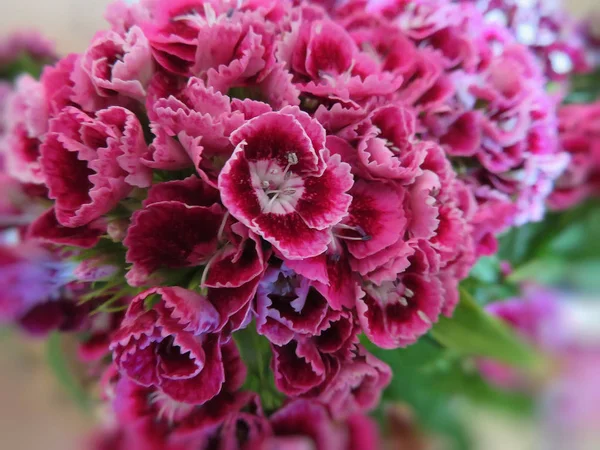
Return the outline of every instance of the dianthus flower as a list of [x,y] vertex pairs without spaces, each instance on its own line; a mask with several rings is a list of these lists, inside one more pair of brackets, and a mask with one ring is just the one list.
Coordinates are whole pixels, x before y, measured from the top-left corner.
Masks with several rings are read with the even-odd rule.
[[91,448],[99,449],[108,448],[116,449],[133,448],[144,450],[158,449],[187,450],[202,448],[252,450],[262,448],[294,448],[307,445],[318,450],[350,450],[357,449],[376,450],[382,442],[377,427],[371,419],[359,413],[338,421],[330,415],[323,404],[307,400],[298,400],[290,402],[275,411],[265,412],[257,395],[250,392],[222,393],[204,405],[196,406],[181,403],[162,392],[133,383],[127,378],[120,377],[114,367],[110,367],[104,376],[103,384],[109,401],[113,403],[119,426],[111,430],[92,436]]
[[[557,152],[553,100],[543,91],[544,79],[534,57],[502,27],[486,24],[474,6],[443,1],[349,2],[254,0],[146,0],[134,5],[117,2],[107,11],[111,30],[98,33],[84,53],[69,55],[43,71],[40,81],[23,77],[7,107],[11,112],[6,159],[11,176],[47,189],[48,209],[19,233],[53,248],[60,257],[78,260],[73,273],[82,290],[72,297],[95,315],[85,323],[86,339],[79,351],[81,358],[101,368],[108,350],[114,359],[105,380],[119,427],[100,444],[115,448],[182,450],[213,447],[249,449],[306,445],[321,449],[369,449],[378,446],[365,413],[375,408],[391,378],[391,369],[358,342],[361,331],[376,347],[395,348],[411,345],[428,332],[441,315],[451,316],[458,301],[458,288],[479,255],[495,252],[495,235],[510,226],[541,218],[547,195],[566,160]],[[239,388],[258,372],[273,378],[262,399]],[[36,311],[27,323],[35,325],[42,314]]]
[[600,135],[600,103],[585,105],[569,105],[559,108],[559,136],[562,147],[570,156],[570,162],[566,171],[557,181],[554,189],[549,199],[550,206],[555,209],[565,209],[573,206],[591,196],[600,196],[600,146],[597,140]]
[[437,141],[452,161],[461,180],[466,183],[475,198],[477,207],[472,219],[474,227],[478,255],[495,251],[495,235],[511,226],[539,220],[543,217],[545,200],[551,191],[553,183],[565,167],[568,159],[559,149],[556,133],[555,100],[544,91],[545,79],[534,58],[527,48],[517,43],[508,30],[496,24],[485,22],[473,5],[423,0],[409,3],[398,1],[368,2],[357,0],[335,12],[360,47],[370,52],[372,63],[404,77],[403,83],[396,95],[404,102],[413,105],[419,116],[417,128],[421,136]]
[[519,43],[524,45],[531,49],[538,59],[546,77],[551,81],[566,81],[571,74],[589,71],[589,63],[586,58],[584,37],[581,32],[580,24],[564,10],[561,2],[550,0],[537,0],[525,2],[513,0],[461,0],[461,1],[475,4],[483,14],[486,22],[508,28]]

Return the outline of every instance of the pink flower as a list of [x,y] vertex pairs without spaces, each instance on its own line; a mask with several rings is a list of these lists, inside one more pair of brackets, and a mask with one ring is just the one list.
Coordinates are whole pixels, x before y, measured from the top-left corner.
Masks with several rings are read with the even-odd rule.
[[133,26],[138,25],[147,21],[150,19],[150,12],[148,7],[151,5],[152,1],[143,1],[129,2],[125,0],[115,0],[108,5],[104,17],[110,24],[112,30],[124,36]]
[[311,392],[317,394],[325,388],[335,377],[339,373],[341,363],[340,358],[333,355],[321,353],[312,339],[302,339],[298,341],[292,340],[289,344],[282,346],[272,346],[273,356],[271,364],[275,379],[275,384],[278,390],[290,397],[311,396]]
[[341,330],[333,321],[331,329],[325,328],[321,335],[313,338],[300,337],[283,346],[272,345],[273,355],[272,368],[275,375],[275,384],[280,391],[291,397],[313,398],[327,405],[332,415],[337,418],[344,418],[354,413],[372,410],[378,403],[381,393],[391,380],[391,372],[388,366],[368,353],[360,346],[354,343],[349,347],[330,346],[336,341],[340,341],[338,334]]
[[[226,381],[224,363],[230,359],[229,355],[237,355],[234,359],[240,360],[234,342],[222,343],[219,334],[214,334],[219,323],[219,314],[205,298],[193,292],[177,287],[151,289],[137,296],[130,304],[120,329],[115,335],[111,344],[115,361],[121,371],[134,381],[143,386],[154,386],[178,402],[194,404],[202,404],[216,396],[222,389]],[[243,376],[239,377],[240,383],[230,387],[235,390],[243,381]],[[151,307],[147,305],[147,301],[158,302]]]
[[38,190],[43,191],[43,187],[39,185],[24,185],[6,174],[0,172],[0,190],[3,194],[0,198],[0,231],[8,230],[15,227],[19,227],[30,224],[45,208],[41,201],[44,196],[38,197]]
[[[149,109],[153,110],[151,127],[156,133],[156,137],[150,149],[152,154],[145,158],[150,167],[169,170],[178,169],[194,165],[199,175],[208,183],[216,187],[218,175],[235,148],[230,141],[231,133],[250,119],[271,110],[267,104],[246,100],[231,99],[207,86],[199,78],[190,78],[186,86],[167,93],[157,92],[159,98],[150,102]],[[162,88],[161,77],[156,76],[152,90]]]
[[375,424],[364,416],[356,415],[351,417],[345,422],[334,423],[323,405],[305,400],[296,400],[288,404],[271,416],[270,421],[274,436],[268,440],[267,448],[279,448],[289,450],[299,450],[305,448],[313,448],[317,450],[356,450],[360,449],[373,450],[380,448],[380,444]]
[[299,259],[314,256],[324,252],[331,239],[330,228],[341,220],[346,213],[351,199],[346,193],[353,184],[349,166],[341,162],[338,156],[330,156],[324,148],[325,132],[319,124],[297,108],[287,107],[277,113],[267,113],[251,120],[234,132],[231,139],[236,149],[218,177],[223,202],[232,215],[269,242],[288,259]]
[[73,280],[72,265],[59,259],[52,253],[33,242],[28,241],[14,246],[0,246],[0,284],[4,287],[0,295],[0,321],[5,322],[14,321],[29,310],[37,305],[59,297],[61,288]]
[[234,9],[229,19],[216,18],[214,23],[200,27],[198,34],[198,42],[203,43],[198,47],[192,71],[195,75],[206,80],[207,85],[223,93],[234,87],[242,87],[261,83],[273,68],[275,64],[274,49],[274,37],[277,36],[275,26],[261,16],[256,14],[239,12]]
[[135,187],[147,187],[150,183],[150,171],[140,163],[139,157],[146,152],[146,146],[141,125],[133,113],[120,107],[113,107],[99,111],[92,117],[74,107],[67,107],[55,118],[51,120],[49,133],[41,149],[42,156],[41,161],[42,170],[49,188],[49,197],[55,201],[56,218],[64,226],[75,227],[87,224],[107,213]]
[[9,35],[0,42],[0,66],[5,66],[11,64],[18,58],[24,54],[26,54],[35,61],[41,63],[50,62],[56,58],[55,48],[53,43],[36,31],[19,31]]
[[[88,332],[88,336],[80,343],[77,349],[77,355],[79,360],[88,364],[102,361],[110,352],[109,348],[113,335],[119,328],[125,312],[102,312],[86,317],[88,320],[85,328]],[[129,297],[123,297],[116,303],[119,305],[127,305],[131,298]]]
[[248,392],[240,393],[228,397],[222,395],[204,406],[201,410],[191,415],[183,421],[182,425],[174,430],[169,437],[169,450],[190,450],[212,446],[217,449],[235,449],[246,450],[264,448],[265,442],[272,434],[272,429],[262,410],[258,396]]
[[127,261],[134,264],[127,276],[131,285],[143,285],[160,268],[178,269],[198,266],[205,263],[213,256],[217,249],[226,217],[223,208],[217,203],[218,193],[195,176],[184,180],[158,184],[149,191],[148,197],[144,202],[144,207],[134,213],[124,243],[127,248]]
[[97,257],[95,258],[87,259],[81,262],[74,270],[74,275],[77,280],[83,282],[94,282],[108,279],[117,274],[120,268],[111,264],[102,257]]
[[390,367],[367,352],[364,348],[359,346],[356,351],[354,359],[343,364],[340,371],[319,397],[319,401],[326,405],[334,418],[344,418],[351,415],[371,411],[379,405],[382,392],[392,380],[392,375]]
[[246,325],[250,317],[250,303],[266,267],[266,261],[270,253],[263,251],[259,238],[240,223],[235,223],[217,202],[218,192],[195,176],[184,180],[156,184],[149,192],[143,208],[135,213],[123,244],[128,248],[127,261],[134,264],[127,274],[127,281],[134,286],[161,282],[160,269],[182,269],[188,267],[204,266],[198,288],[206,289],[208,301],[212,303],[220,315],[219,329],[226,327],[227,331],[233,331]]
[[536,55],[539,62],[543,67],[546,77],[554,81],[564,81],[570,74],[584,72],[589,70],[584,51],[584,43],[576,20],[563,10],[563,5],[559,2],[551,2],[540,0],[524,3],[515,3],[503,0],[492,2],[477,0],[462,0],[476,5],[488,22],[507,27],[520,43],[530,48]]
[[74,106],[75,82],[72,77],[73,70],[81,61],[80,57],[76,54],[71,54],[60,60],[53,66],[46,66],[43,71],[40,80],[44,88],[48,105],[47,107],[51,116],[57,115],[67,106]]
[[54,209],[52,207],[37,218],[37,219],[28,226],[27,234],[28,238],[58,245],[62,245],[86,248],[93,248],[99,241],[100,237],[104,234],[106,227],[102,220],[96,221],[89,224],[78,227],[66,227],[58,223]]
[[550,205],[556,209],[565,209],[575,205],[590,196],[596,196],[600,194],[600,146],[596,142],[596,138],[600,132],[600,110],[598,102],[590,105],[575,105],[563,106],[559,111],[559,135],[563,149],[570,154],[570,162],[566,171],[557,181],[549,200]]
[[331,310],[327,299],[318,290],[311,286],[311,281],[297,274],[283,265],[279,268],[270,267],[263,277],[258,287],[255,310],[257,331],[267,337],[271,343],[281,346],[289,344],[292,339],[302,336],[309,338],[314,337],[319,348],[326,353],[332,353],[346,349],[352,344],[356,334],[353,317],[347,311],[339,312]]
[[19,327],[29,335],[36,337],[45,337],[51,332],[56,330],[64,332],[75,331],[79,331],[86,328],[85,327],[89,312],[89,308],[85,305],[78,305],[75,299],[65,298],[47,300],[43,303],[40,303],[27,310],[18,320]]
[[338,242],[344,241],[350,255],[350,266],[367,280],[371,278],[380,279],[374,272],[386,265],[387,271],[394,272],[394,276],[404,270],[408,265],[407,258],[412,252],[405,238],[408,222],[403,206],[404,200],[404,191],[396,185],[376,182],[369,183],[362,180],[356,182],[350,193],[353,198],[347,218],[342,222],[343,226],[338,227]]
[[[144,32],[151,44],[155,58],[160,65],[170,72],[186,76],[205,73],[206,69],[210,68],[209,78],[233,81],[240,81],[247,77],[253,77],[265,67],[265,60],[269,58],[269,35],[274,34],[274,28],[268,33],[261,34],[262,27],[272,27],[271,20],[279,20],[283,17],[282,6],[277,7],[273,3],[257,2],[248,2],[242,9],[233,1],[208,1],[203,3],[187,0],[180,0],[170,3],[158,2],[153,11],[153,21],[144,24]],[[261,12],[264,16],[252,15],[252,10]]]
[[83,56],[81,63],[83,68],[91,79],[99,95],[108,96],[120,94],[140,100],[145,99],[146,89],[152,75],[153,67],[151,56],[151,51],[148,41],[139,27],[133,26],[126,33],[124,37],[113,31],[103,32],[97,35]]
[[379,285],[372,284],[364,287],[365,294],[357,303],[357,313],[364,332],[373,343],[384,348],[394,348],[411,344],[428,331],[437,320],[441,312],[443,300],[443,290],[440,282],[435,276],[424,273],[407,273],[399,276],[395,281],[387,281]]
[[415,117],[412,111],[397,104],[379,108],[370,114],[367,120],[357,125],[355,129],[360,138],[357,145],[358,157],[366,172],[368,177],[381,180],[397,180],[404,183],[411,183],[420,172],[419,166],[423,163],[426,153],[426,149],[423,145],[415,144]]
[[[419,136],[440,143],[448,156],[455,161],[461,178],[469,182],[483,211],[470,215],[478,221],[471,223],[478,250],[488,252],[494,245],[494,236],[508,227],[542,219],[545,201],[566,160],[557,145],[554,114],[555,102],[544,90],[544,79],[532,55],[501,27],[487,23],[471,5],[442,2],[424,1],[414,5],[399,1],[375,2],[356,1],[334,10],[334,17],[344,24],[353,40],[371,59],[377,68],[394,72],[404,78],[394,99],[412,108],[418,116],[415,128]],[[504,207],[501,226],[487,212],[496,208],[496,200],[502,196],[513,209]],[[370,153],[372,168],[383,168],[385,149],[375,140],[381,151]],[[338,135],[355,145],[343,130]],[[484,197],[477,196],[482,189],[491,191]],[[378,126],[385,138],[392,142],[384,129]],[[500,12],[490,6],[490,16]],[[407,122],[395,120],[391,123],[403,123],[403,131]],[[486,205],[486,199],[492,199],[493,205]]]
[[6,170],[9,175],[22,182],[39,184],[43,183],[44,179],[39,160],[41,140],[47,129],[48,113],[46,109],[46,100],[44,90],[41,84],[28,75],[23,75],[17,79],[14,91],[8,99],[4,115],[7,127],[5,140],[2,145],[6,164]]

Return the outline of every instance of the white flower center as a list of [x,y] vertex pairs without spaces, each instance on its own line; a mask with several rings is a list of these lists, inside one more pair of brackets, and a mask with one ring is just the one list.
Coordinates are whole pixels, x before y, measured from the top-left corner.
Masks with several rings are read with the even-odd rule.
[[297,155],[291,153],[288,157],[289,162],[287,166],[282,168],[279,164],[270,160],[262,160],[254,163],[250,163],[251,178],[252,186],[258,198],[263,213],[269,213],[282,215],[294,212],[297,204],[304,192],[304,183],[302,178],[296,174],[289,171],[290,167],[298,163]]

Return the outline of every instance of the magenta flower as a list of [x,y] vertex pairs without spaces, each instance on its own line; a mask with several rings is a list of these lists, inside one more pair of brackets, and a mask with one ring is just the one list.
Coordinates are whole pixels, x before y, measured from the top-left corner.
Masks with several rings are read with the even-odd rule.
[[28,55],[35,61],[41,63],[47,63],[52,61],[56,58],[56,54],[54,44],[38,32],[33,31],[19,31],[11,34],[0,42],[0,66],[4,66],[9,65],[24,54]]
[[484,13],[485,20],[491,23],[507,27],[515,37],[518,42],[528,47],[534,52],[545,73],[546,77],[554,81],[563,81],[571,74],[584,72],[589,70],[589,63],[586,59],[583,37],[578,22],[565,11],[561,2],[554,2],[543,0],[535,0],[531,2],[518,3],[502,0],[491,2],[479,0],[462,0],[476,5],[478,9]]
[[333,353],[347,348],[352,344],[356,334],[354,320],[348,311],[334,311],[330,308],[327,298],[314,288],[310,280],[296,273],[284,266],[278,268],[270,267],[263,276],[257,291],[255,310],[257,331],[267,337],[271,343],[281,346],[289,344],[293,338],[298,339],[302,336],[308,338],[314,337],[317,345],[321,350],[327,353]]
[[277,113],[267,113],[251,120],[234,132],[231,139],[236,149],[218,177],[223,202],[233,216],[269,242],[288,259],[299,259],[314,256],[324,252],[331,239],[330,229],[343,218],[352,198],[346,193],[353,184],[349,166],[341,162],[339,157],[328,155],[324,148],[325,142],[324,130],[319,124],[297,108],[288,107]]
[[325,407],[320,404],[303,400],[297,400],[290,403],[271,416],[270,421],[274,436],[268,441],[272,448],[279,448],[293,450],[309,447],[318,450],[332,449],[337,450],[348,450],[357,449],[374,450],[380,447],[379,439],[373,423],[366,416],[355,415],[349,418],[346,422],[334,423],[329,416]]
[[[415,6],[400,2],[371,2],[357,1],[333,10],[334,17],[342,22],[356,44],[368,52],[375,65],[404,77],[394,99],[412,107],[418,115],[416,126],[420,136],[440,143],[448,156],[456,161],[459,174],[476,196],[477,206],[484,211],[471,214],[477,252],[488,252],[495,247],[495,236],[510,226],[540,220],[544,212],[544,203],[567,161],[557,145],[554,114],[555,102],[543,89],[545,81],[532,55],[501,27],[486,23],[473,6],[462,3],[424,1]],[[501,221],[488,211],[496,209],[499,197],[508,206],[502,209]],[[377,159],[371,165],[378,168],[385,159]],[[393,142],[382,127],[378,127],[388,141]],[[385,153],[384,147],[377,155],[382,158]]]
[[[167,93],[157,92],[158,99],[150,103],[149,108],[153,111],[151,127],[157,135],[150,149],[150,154],[145,159],[148,166],[159,169],[176,170],[194,165],[199,175],[208,183],[216,187],[219,173],[233,152],[234,146],[230,141],[231,133],[250,119],[271,110],[267,104],[250,100],[231,99],[207,86],[198,78],[190,78],[185,86]],[[156,90],[163,89],[161,76],[157,75],[151,88]]]
[[600,194],[600,146],[596,141],[600,129],[599,125],[600,111],[599,104],[595,103],[590,105],[575,105],[563,106],[559,111],[559,136],[563,149],[570,155],[570,163],[565,172],[557,181],[549,200],[550,205],[556,209],[565,209],[575,205],[590,196],[596,196]]
[[372,285],[364,287],[365,293],[364,297],[358,300],[357,305],[358,317],[365,333],[371,341],[383,348],[393,348],[414,343],[421,336],[426,333],[437,320],[441,312],[443,299],[443,290],[440,282],[437,278],[426,273],[420,274],[409,273],[399,276],[397,280],[384,282],[380,285]]
[[350,104],[361,104],[377,97],[388,97],[400,87],[403,78],[392,73],[380,70],[367,55],[359,50],[347,30],[331,19],[322,10],[307,5],[298,9],[294,18],[291,32],[286,35],[278,47],[277,55],[285,64],[286,68],[293,74],[292,80],[299,90],[315,97],[335,100]]
[[3,115],[5,119],[6,133],[5,140],[2,145],[6,166],[6,172],[14,178],[24,183],[42,184],[45,180],[40,164],[40,148],[41,140],[47,131],[48,113],[46,106],[46,99],[44,90],[41,84],[28,75],[23,75],[16,80],[14,91],[8,97]]
[[392,373],[390,367],[367,352],[364,348],[359,346],[356,351],[354,359],[343,364],[338,374],[319,396],[319,401],[326,405],[334,418],[346,418],[351,415],[371,411],[376,408],[379,404],[383,390],[389,385],[392,379]]
[[106,226],[102,219],[80,227],[66,227],[58,223],[54,209],[52,208],[42,214],[33,222],[28,226],[27,235],[28,238],[59,245],[64,245],[85,248],[92,248],[97,244],[101,236],[106,231]]
[[4,287],[0,295],[0,321],[6,323],[17,319],[36,306],[59,298],[61,294],[60,290],[67,284],[74,280],[72,272],[73,264],[61,260],[54,254],[33,242],[28,241],[14,246],[0,246],[0,283]]
[[[183,403],[202,404],[216,396],[221,390],[225,381],[225,373],[224,362],[229,359],[229,354],[237,355],[237,350],[234,344],[221,342],[220,335],[215,333],[220,319],[217,310],[202,296],[178,287],[151,289],[137,296],[130,304],[120,329],[115,335],[111,344],[115,361],[121,371],[134,381],[143,386],[155,386],[175,400]],[[144,302],[147,298],[159,301],[151,309],[147,309]]]
[[120,107],[113,107],[99,111],[92,117],[74,107],[66,107],[64,111],[51,121],[48,135],[41,149],[42,156],[41,161],[42,170],[49,188],[49,196],[56,201],[55,208],[57,220],[64,226],[75,227],[87,224],[108,212],[135,187],[147,187],[150,183],[150,171],[138,161],[140,156],[146,152],[146,146],[141,125],[133,113]]
[[320,336],[313,338],[300,337],[286,345],[280,346],[272,345],[273,355],[272,368],[275,375],[275,383],[278,389],[290,397],[312,398],[327,404],[333,416],[345,418],[354,413],[369,411],[377,405],[381,394],[391,379],[391,372],[388,366],[368,353],[360,346],[351,341],[352,345],[336,346],[340,341],[339,332],[343,330],[335,322],[330,330],[325,329]]
[[147,39],[139,27],[133,25],[124,36],[112,31],[99,33],[83,56],[81,62],[83,68],[90,78],[98,94],[104,97],[119,94],[141,100],[145,99],[146,89],[153,72],[153,63],[151,57],[151,50]]
[[178,0],[171,2],[157,2],[151,10],[154,20],[145,24],[144,33],[151,44],[155,60],[168,71],[183,75],[191,75],[191,68],[194,64],[199,43],[198,34],[201,27],[209,25],[210,21],[215,20],[216,16],[226,12],[229,6],[227,1],[209,1],[201,3],[195,0]]
[[226,216],[220,204],[215,203],[218,197],[217,193],[198,178],[191,177],[185,180],[155,185],[149,192],[148,197],[144,202],[144,207],[134,214],[124,242],[127,249],[127,261],[134,264],[128,274],[128,281],[133,285],[144,285],[158,269],[165,268],[177,269],[187,267],[195,267],[207,262],[217,250],[219,243],[219,234]]

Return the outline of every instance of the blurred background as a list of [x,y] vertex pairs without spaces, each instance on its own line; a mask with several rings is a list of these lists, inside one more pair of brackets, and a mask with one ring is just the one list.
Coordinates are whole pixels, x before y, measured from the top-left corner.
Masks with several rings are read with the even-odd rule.
[[[540,396],[539,404],[533,405],[539,413],[526,417],[471,404],[460,404],[456,406],[477,449],[488,450],[574,450],[600,449],[600,406],[592,400],[599,400],[600,360],[600,304],[582,294],[570,292],[563,300],[567,312],[562,319],[564,327],[579,357],[570,372],[564,374],[560,380],[550,385]],[[72,386],[60,385],[49,366],[47,344],[26,338],[12,332],[0,331],[0,448],[8,450],[67,450],[77,448],[78,439],[95,424],[99,411],[85,411],[73,400]],[[3,35],[18,29],[35,29],[56,42],[60,54],[83,50],[96,31],[105,28],[103,13],[110,0],[20,0],[13,2],[3,0],[0,5],[0,29]],[[600,0],[571,0],[565,5],[579,16],[589,15],[594,9],[600,13]],[[576,417],[591,417],[590,423],[566,420],[569,413]],[[587,274],[598,285],[597,275]],[[595,385],[595,395],[588,390]]]

